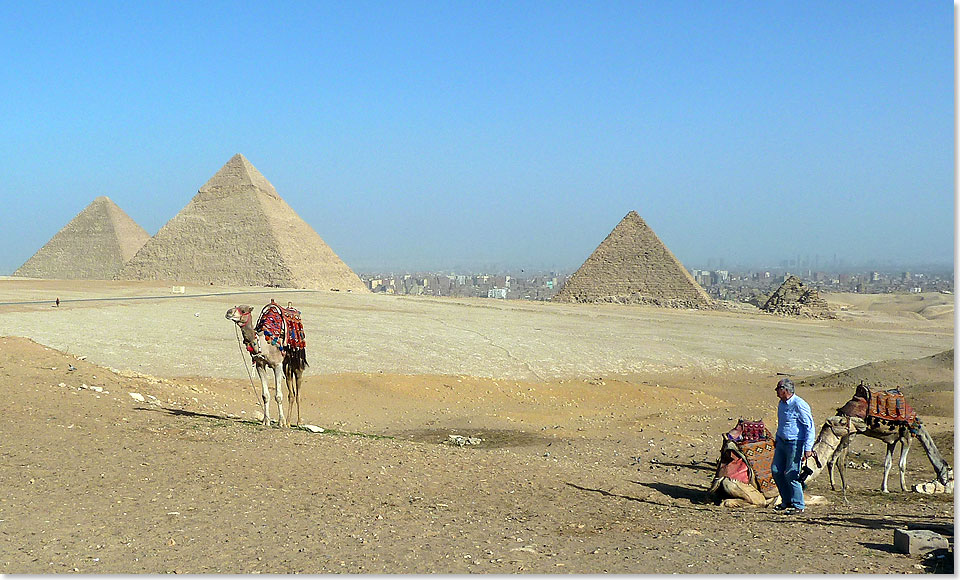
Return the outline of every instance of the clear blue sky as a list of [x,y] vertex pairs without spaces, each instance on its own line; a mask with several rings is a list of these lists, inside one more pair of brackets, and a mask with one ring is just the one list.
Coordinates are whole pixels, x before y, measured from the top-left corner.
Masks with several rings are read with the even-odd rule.
[[687,267],[702,268],[715,257],[731,264],[775,264],[790,258],[954,263],[954,6],[946,2],[782,2],[606,1],[579,3],[531,1],[143,2],[0,1],[0,202],[0,275],[15,270],[96,197],[106,194],[152,235],[233,155],[241,152],[272,182],[282,196],[354,270],[508,267],[536,269],[576,269],[629,210],[636,210]]

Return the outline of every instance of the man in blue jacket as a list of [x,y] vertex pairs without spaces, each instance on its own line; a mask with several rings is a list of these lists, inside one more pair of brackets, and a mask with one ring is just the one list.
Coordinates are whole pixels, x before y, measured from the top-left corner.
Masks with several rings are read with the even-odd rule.
[[795,394],[795,386],[789,378],[784,378],[777,383],[776,392],[780,402],[778,406],[778,423],[774,456],[771,468],[772,476],[777,485],[781,500],[776,509],[788,514],[802,513],[805,507],[802,485],[799,479],[802,467],[802,462],[811,456],[815,437],[814,423],[810,406],[805,401]]

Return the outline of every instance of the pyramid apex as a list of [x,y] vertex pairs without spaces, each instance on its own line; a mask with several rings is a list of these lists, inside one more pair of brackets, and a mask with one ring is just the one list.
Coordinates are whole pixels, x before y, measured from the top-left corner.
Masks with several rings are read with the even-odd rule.
[[221,195],[225,192],[234,192],[247,187],[251,187],[274,198],[280,198],[273,186],[241,153],[237,153],[227,161],[215,175],[201,187],[198,193],[208,195]]

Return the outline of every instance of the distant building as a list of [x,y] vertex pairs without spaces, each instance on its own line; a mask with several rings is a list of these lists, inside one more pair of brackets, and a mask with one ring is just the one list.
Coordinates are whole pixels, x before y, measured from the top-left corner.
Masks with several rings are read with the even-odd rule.
[[488,298],[493,298],[506,299],[507,295],[507,288],[499,288],[495,287],[488,290],[487,295]]

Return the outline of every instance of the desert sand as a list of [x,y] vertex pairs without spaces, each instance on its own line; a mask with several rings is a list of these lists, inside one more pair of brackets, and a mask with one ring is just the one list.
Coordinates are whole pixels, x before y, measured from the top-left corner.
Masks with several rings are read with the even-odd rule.
[[[849,399],[858,380],[902,388],[952,466],[954,460],[953,356],[934,356],[954,347],[954,315],[952,295],[824,295],[839,315],[835,320],[784,318],[745,308],[712,311],[373,295],[368,293],[190,286],[180,295],[161,283],[0,279],[0,283],[0,375],[9,417],[0,426],[0,573],[283,572],[502,573],[905,573],[952,570],[952,560],[898,554],[893,548],[893,529],[928,528],[953,539],[953,494],[900,493],[894,467],[890,494],[879,494],[883,444],[857,438],[852,459],[871,469],[850,469],[846,504],[823,475],[807,491],[827,499],[793,518],[765,509],[722,509],[707,494],[722,434],[742,416],[776,426],[775,382],[784,375],[795,377],[819,424]],[[303,311],[309,359],[300,419],[326,432],[261,427],[257,422],[260,406],[226,309],[241,303],[261,307],[272,299]],[[908,460],[907,484],[931,481],[935,475],[920,446],[914,445]],[[451,435],[480,438],[479,445],[448,445]]]

